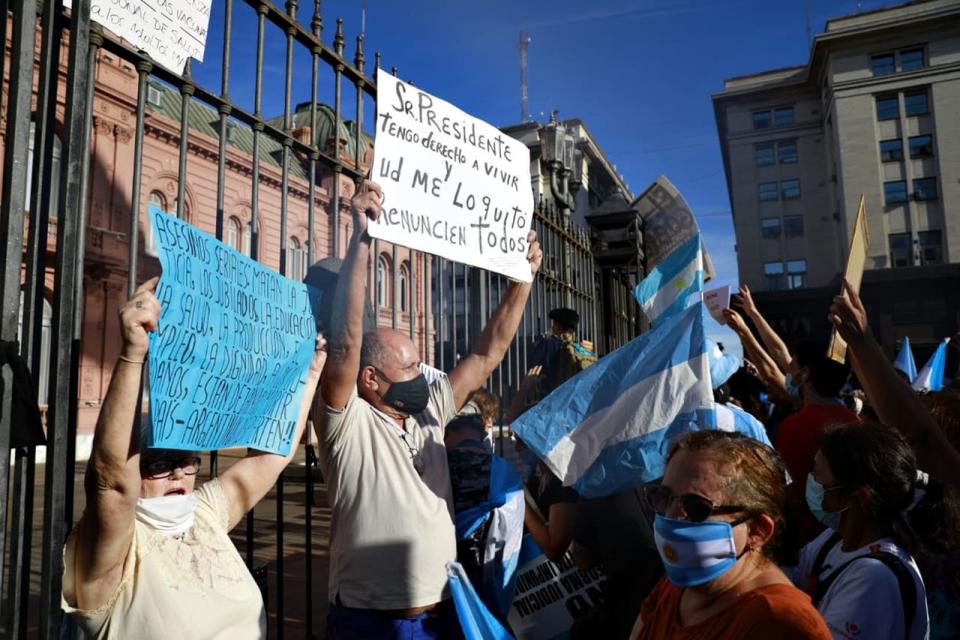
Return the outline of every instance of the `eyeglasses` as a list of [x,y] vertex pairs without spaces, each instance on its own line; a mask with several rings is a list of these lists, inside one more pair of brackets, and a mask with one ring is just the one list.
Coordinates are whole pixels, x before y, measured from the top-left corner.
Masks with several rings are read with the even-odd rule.
[[740,505],[716,505],[710,500],[702,496],[694,494],[673,495],[669,488],[659,485],[644,485],[643,490],[644,498],[651,509],[658,514],[665,515],[674,502],[678,500],[685,516],[684,520],[692,522],[702,522],[712,515],[730,514],[745,511],[745,507]]
[[141,475],[151,479],[162,479],[170,476],[176,468],[181,469],[184,475],[196,475],[199,470],[201,462],[201,458],[194,456],[177,459],[160,459],[147,462],[141,465]]

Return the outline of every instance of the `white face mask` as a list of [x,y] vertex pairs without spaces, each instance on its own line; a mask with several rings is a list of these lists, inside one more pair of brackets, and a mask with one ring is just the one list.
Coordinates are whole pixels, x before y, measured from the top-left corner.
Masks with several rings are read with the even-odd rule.
[[183,495],[173,495],[151,498],[140,498],[137,503],[136,512],[136,520],[154,529],[162,535],[173,536],[183,533],[191,527],[194,521],[194,513],[197,503],[197,496],[193,493]]

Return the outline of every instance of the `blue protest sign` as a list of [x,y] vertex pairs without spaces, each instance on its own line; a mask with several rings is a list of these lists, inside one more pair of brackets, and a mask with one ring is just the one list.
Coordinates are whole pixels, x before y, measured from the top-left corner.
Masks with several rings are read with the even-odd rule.
[[149,357],[151,431],[148,441],[152,447],[192,450],[206,450],[242,446],[284,455],[290,452],[310,361],[313,357],[317,325],[315,317],[323,292],[299,282],[290,280],[246,257],[201,230],[150,205],[149,213],[163,274],[155,291],[162,308],[158,330],[150,334]]

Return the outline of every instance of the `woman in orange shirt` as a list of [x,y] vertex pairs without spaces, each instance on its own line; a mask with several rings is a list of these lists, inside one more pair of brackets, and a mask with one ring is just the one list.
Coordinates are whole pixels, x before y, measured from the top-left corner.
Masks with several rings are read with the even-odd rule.
[[784,524],[785,478],[783,463],[773,449],[741,434],[718,431],[699,431],[684,436],[673,446],[661,484],[646,486],[645,495],[655,513],[655,539],[667,575],[644,601],[630,639],[720,640],[769,638],[831,640],[831,633],[805,593],[795,588],[773,560]]

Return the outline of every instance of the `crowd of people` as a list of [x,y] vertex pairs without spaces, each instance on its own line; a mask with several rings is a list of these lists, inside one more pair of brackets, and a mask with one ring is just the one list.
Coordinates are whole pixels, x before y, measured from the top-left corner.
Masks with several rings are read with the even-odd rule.
[[[724,315],[744,346],[743,362],[716,348],[710,362],[717,416],[716,428],[687,432],[671,444],[663,478],[607,497],[586,499],[562,482],[519,441],[500,428],[496,448],[490,435],[597,360],[591,345],[577,339],[578,316],[570,308],[551,311],[552,331],[534,346],[530,371],[501,419],[498,400],[482,389],[515,337],[532,285],[512,282],[469,353],[445,375],[427,371],[414,344],[403,332],[365,328],[364,316],[371,243],[366,224],[379,216],[382,195],[376,183],[366,182],[352,201],[352,236],[340,271],[325,339],[318,335],[294,442],[312,421],[331,513],[328,639],[461,638],[462,632],[448,586],[448,564],[459,561],[491,614],[508,628],[515,554],[525,531],[551,561],[570,557],[582,570],[603,567],[603,598],[573,620],[571,638],[943,638],[960,636],[960,590],[955,582],[960,531],[960,387],[920,396],[902,380],[872,335],[861,299],[848,283],[824,315],[846,341],[849,366],[829,359],[825,342],[786,344],[760,313],[746,284]],[[87,507],[64,547],[63,607],[90,638],[256,638],[265,636],[265,610],[259,590],[227,534],[268,491],[293,456],[253,452],[198,488],[199,458],[195,453],[145,448],[138,394],[150,333],[161,314],[152,279],[120,309],[123,346],[101,411],[86,480]],[[532,231],[527,259],[535,276],[544,256]]]

